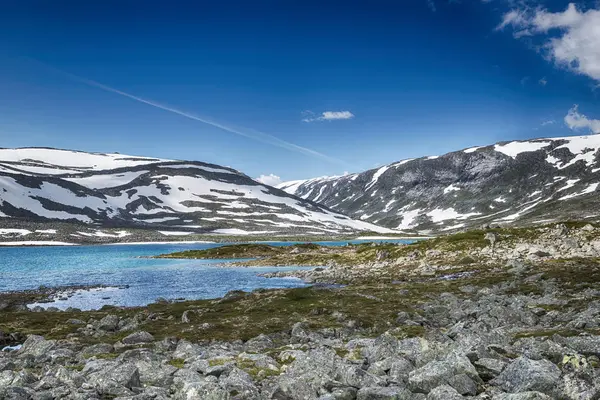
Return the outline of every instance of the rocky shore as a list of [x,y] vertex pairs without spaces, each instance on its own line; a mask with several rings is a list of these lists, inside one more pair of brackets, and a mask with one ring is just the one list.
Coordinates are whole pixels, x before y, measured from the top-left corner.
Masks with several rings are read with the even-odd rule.
[[313,281],[344,282],[343,286],[231,293],[222,299],[174,303],[164,301],[137,309],[111,308],[90,312],[47,312],[5,311],[0,326],[4,336],[20,334],[12,341],[27,337],[19,351],[0,352],[0,399],[196,399],[357,400],[414,399],[438,400],[469,399],[514,400],[557,399],[599,399],[600,395],[600,272],[596,242],[597,227],[559,225],[535,230],[493,230],[470,232],[406,246],[384,245],[349,249],[328,267],[306,273]]

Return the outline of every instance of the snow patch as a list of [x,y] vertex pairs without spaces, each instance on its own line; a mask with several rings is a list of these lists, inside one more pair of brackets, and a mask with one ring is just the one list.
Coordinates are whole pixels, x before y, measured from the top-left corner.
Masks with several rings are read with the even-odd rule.
[[502,145],[496,144],[494,147],[495,151],[500,152],[514,159],[520,154],[526,152],[532,152],[537,151],[545,147],[549,146],[552,142],[542,141],[528,141],[524,142],[512,142]]

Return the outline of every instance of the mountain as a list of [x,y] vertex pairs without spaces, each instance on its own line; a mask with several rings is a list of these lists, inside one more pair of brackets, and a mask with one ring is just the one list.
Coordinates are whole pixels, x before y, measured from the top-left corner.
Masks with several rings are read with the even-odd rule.
[[549,222],[568,219],[596,219],[600,214],[600,199],[597,191],[600,181],[600,135],[581,136],[502,142],[493,145],[470,148],[442,155],[405,160],[360,173],[333,177],[327,177],[281,183],[278,187],[292,194],[321,204],[352,217],[390,228],[404,230],[411,229],[423,233],[455,230],[492,223],[517,225]]
[[115,154],[105,154],[43,148],[20,148],[16,149],[0,149],[0,226],[5,228],[0,233],[19,234],[18,229],[6,229],[14,226],[16,220],[31,223],[65,222],[102,227],[126,227],[159,229],[167,235],[192,233],[242,234],[247,233],[285,233],[328,234],[360,231],[390,231],[362,221],[356,221],[311,201],[302,199],[278,189],[261,184],[234,169],[200,162],[171,160]]

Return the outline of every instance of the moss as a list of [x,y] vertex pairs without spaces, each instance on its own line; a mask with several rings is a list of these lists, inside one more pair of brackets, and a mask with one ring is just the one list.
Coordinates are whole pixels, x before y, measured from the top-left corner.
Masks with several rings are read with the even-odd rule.
[[176,359],[172,359],[169,361],[169,365],[171,365],[179,369],[184,368],[185,360],[180,358],[174,358]]
[[583,332],[581,330],[559,329],[550,329],[546,330],[533,330],[520,332],[514,335],[515,339],[535,337],[551,337],[557,335],[564,337],[570,337],[577,336]]
[[211,367],[224,365],[230,363],[234,361],[232,358],[228,357],[223,357],[225,358],[218,358],[210,359],[208,362],[209,366]]
[[344,358],[349,354],[349,351],[345,348],[334,348],[334,350],[339,357]]
[[393,329],[389,333],[401,340],[403,339],[415,337],[422,337],[425,333],[425,328],[420,325],[404,325]]
[[103,359],[113,359],[117,358],[119,354],[115,353],[102,353],[94,355],[89,358]]

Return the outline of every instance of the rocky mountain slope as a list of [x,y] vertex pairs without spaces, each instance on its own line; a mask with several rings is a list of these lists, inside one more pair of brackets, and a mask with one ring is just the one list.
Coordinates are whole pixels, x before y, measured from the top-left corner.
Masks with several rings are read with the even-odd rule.
[[600,181],[600,135],[583,136],[503,142],[487,146],[475,147],[438,156],[409,159],[360,173],[281,183],[278,187],[292,194],[314,201],[358,219],[395,229],[411,229],[423,232],[448,231],[492,223],[513,224],[545,223],[567,219],[596,219],[600,213],[600,204],[597,191]]
[[[89,227],[150,228],[162,231],[168,236],[191,233],[241,234],[252,233],[292,233],[325,234],[347,232],[359,230],[382,231],[386,230],[365,222],[353,220],[315,203],[259,183],[233,169],[200,162],[179,161],[114,154],[101,154],[42,148],[0,149],[0,228],[0,240],[25,234],[25,230],[14,226],[16,221],[54,223],[65,222],[85,224]],[[88,235],[94,235],[96,231],[84,232]],[[112,234],[126,235],[120,231]]]

